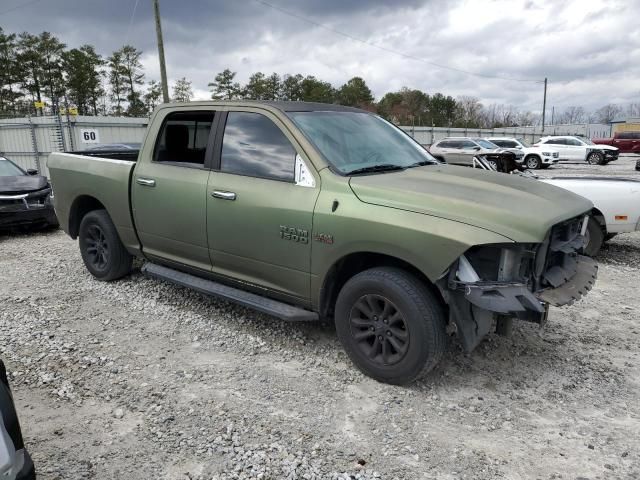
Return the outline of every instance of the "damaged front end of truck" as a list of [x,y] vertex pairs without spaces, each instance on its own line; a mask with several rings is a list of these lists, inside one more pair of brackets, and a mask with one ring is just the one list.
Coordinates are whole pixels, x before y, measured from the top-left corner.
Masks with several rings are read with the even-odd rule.
[[513,320],[518,319],[537,323],[542,326],[546,323],[549,305],[557,306],[570,305],[588,292],[594,286],[598,268],[596,262],[580,253],[585,243],[584,234],[588,217],[581,215],[553,226],[542,243],[505,243],[474,246],[457,259],[440,279],[437,284],[449,306],[449,321],[456,330],[465,351],[471,352],[491,330],[495,324],[497,333],[508,334]]

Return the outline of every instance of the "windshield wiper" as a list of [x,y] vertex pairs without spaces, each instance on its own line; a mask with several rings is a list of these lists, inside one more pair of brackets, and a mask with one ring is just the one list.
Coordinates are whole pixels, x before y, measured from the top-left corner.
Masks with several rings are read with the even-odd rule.
[[406,167],[394,164],[377,164],[379,165],[374,165],[356,169],[350,171],[345,173],[347,175],[352,175],[356,174],[378,172],[387,171],[391,171],[404,170]]
[[431,160],[426,160],[418,162],[408,165],[407,168],[429,165],[437,165],[440,163],[439,162]]

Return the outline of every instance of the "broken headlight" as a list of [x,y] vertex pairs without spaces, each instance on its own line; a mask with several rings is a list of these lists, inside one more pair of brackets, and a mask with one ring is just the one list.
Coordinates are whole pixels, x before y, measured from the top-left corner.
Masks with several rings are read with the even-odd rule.
[[514,282],[528,284],[535,269],[535,261],[538,248],[538,244],[494,244],[474,246],[468,250],[460,257],[456,274],[457,280],[466,283],[486,282],[490,283],[497,282]]

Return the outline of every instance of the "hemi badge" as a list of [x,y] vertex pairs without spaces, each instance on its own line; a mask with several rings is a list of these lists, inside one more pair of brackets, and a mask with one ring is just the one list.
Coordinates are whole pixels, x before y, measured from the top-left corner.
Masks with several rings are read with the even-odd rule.
[[618,221],[627,220],[628,218],[628,216],[626,215],[615,215],[615,220]]

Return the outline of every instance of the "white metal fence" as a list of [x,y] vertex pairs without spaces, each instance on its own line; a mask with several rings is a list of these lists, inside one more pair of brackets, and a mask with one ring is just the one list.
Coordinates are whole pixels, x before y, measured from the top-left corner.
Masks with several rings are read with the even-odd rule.
[[44,116],[6,119],[0,119],[0,155],[8,157],[24,168],[35,168],[47,176],[46,159],[53,152],[83,150],[99,144],[122,143],[141,143],[149,118],[141,118],[86,116],[68,117]]
[[[142,141],[149,118],[87,116],[65,117],[46,116],[5,119],[0,119],[0,155],[10,158],[24,168],[35,168],[43,174],[48,175],[46,160],[51,152],[62,151],[79,151],[101,144],[124,143],[137,143]],[[431,145],[436,141],[448,136],[458,137],[467,136],[478,137],[509,136],[518,137],[533,143],[544,135],[582,135],[590,138],[610,136],[611,126],[606,124],[576,124],[572,125],[551,125],[546,127],[543,133],[539,127],[512,127],[492,129],[484,129],[412,126],[401,127],[423,145]]]

